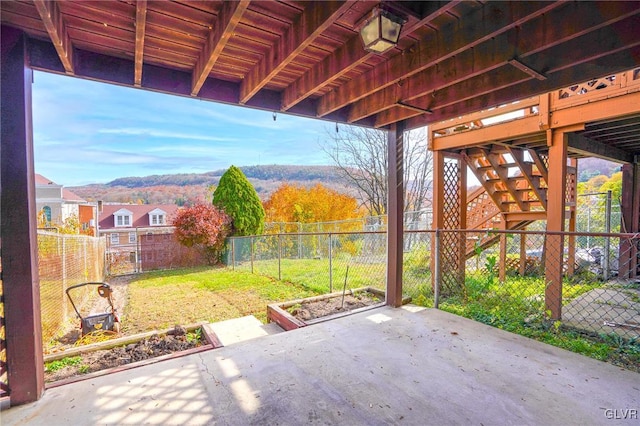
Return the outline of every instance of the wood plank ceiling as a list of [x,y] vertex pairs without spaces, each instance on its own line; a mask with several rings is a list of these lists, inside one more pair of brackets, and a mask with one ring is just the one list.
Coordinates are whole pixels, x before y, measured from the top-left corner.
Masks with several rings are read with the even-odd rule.
[[407,18],[398,45],[380,56],[364,51],[358,32],[360,23],[380,1],[191,1],[74,1],[23,0],[0,2],[1,21],[6,31],[13,26],[29,35],[28,46],[32,68],[204,99],[382,128],[403,119],[412,128],[556,89],[578,82],[633,68],[640,63],[640,1],[604,1],[582,2],[558,1],[449,1],[384,1],[384,6]]

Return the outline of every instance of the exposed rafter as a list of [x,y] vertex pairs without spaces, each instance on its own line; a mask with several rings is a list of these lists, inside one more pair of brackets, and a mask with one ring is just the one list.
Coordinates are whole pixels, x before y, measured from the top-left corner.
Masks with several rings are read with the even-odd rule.
[[[437,67],[431,67],[403,80],[401,85],[393,85],[377,92],[353,104],[349,114],[350,123],[391,108],[399,101],[408,102],[430,94],[435,91],[492,71],[512,61],[514,52],[519,52],[521,59],[534,55],[544,48],[552,48],[561,42],[575,37],[576,33],[585,35],[591,31],[593,36],[582,41],[590,45],[592,55],[598,51],[609,53],[614,45],[622,40],[605,37],[605,30],[597,31],[606,25],[610,25],[638,14],[640,10],[629,3],[618,3],[598,14],[598,19],[576,18],[585,16],[583,9],[592,8],[592,4],[578,3],[560,9],[553,18],[561,22],[572,22],[571,26],[562,25],[550,26],[549,31],[539,32],[532,31],[537,22],[526,23],[522,29],[516,29],[501,35],[472,49],[463,52],[439,63]],[[514,69],[508,73],[513,76],[513,84],[533,77]],[[392,114],[387,118],[379,119],[379,125],[385,125],[394,119]],[[457,70],[466,68],[468,64],[474,64],[472,72],[461,73]],[[405,119],[417,115],[405,113],[400,117]],[[572,60],[564,55],[558,55],[558,60]],[[527,37],[517,37],[518,33],[527,32]],[[438,99],[438,106],[443,107],[443,103]],[[513,46],[513,39],[517,40],[517,44]]]
[[138,0],[136,3],[136,15],[135,26],[136,30],[135,41],[135,57],[134,61],[135,65],[134,76],[134,84],[137,88],[141,86],[142,76],[142,70],[144,55],[145,29],[146,25],[147,4],[147,0]]
[[240,0],[238,1],[224,1],[221,9],[218,14],[212,30],[209,34],[204,47],[199,56],[193,71],[192,80],[191,95],[196,96],[199,92],[216,62],[221,54],[232,35],[242,16],[248,7],[250,0]]
[[596,157],[630,164],[634,162],[634,157],[631,153],[586,137],[580,134],[574,133],[568,133],[568,146],[569,152],[576,153],[591,157]]
[[57,2],[44,0],[33,0],[44,25],[63,65],[66,73],[70,74],[74,74],[73,55],[73,47],[65,24],[59,9]]
[[304,10],[294,23],[258,63],[251,70],[241,84],[240,93],[240,103],[245,104],[276,75],[292,61],[297,55],[303,51],[321,34],[352,6],[349,2],[333,1],[308,2]]
[[[317,64],[284,90],[282,110],[287,110],[306,98],[344,75],[352,69],[364,62],[374,54],[363,49],[360,35],[356,34],[344,44]],[[432,1],[423,3],[427,9],[426,16],[403,29],[403,34],[410,34],[417,29],[426,25],[430,22],[453,9],[461,1],[456,0],[448,2]]]
[[[598,70],[605,66],[615,65],[617,69],[610,69],[612,73],[624,71],[636,65],[635,58],[640,56],[640,44],[636,46],[577,65],[569,67],[555,73],[544,81],[535,80],[530,78],[524,82],[499,90],[493,91],[484,95],[471,98],[461,103],[442,108],[433,107],[434,114],[427,116],[423,115],[410,118],[406,117],[407,110],[402,111],[404,118],[410,120],[409,128],[419,127],[448,118],[485,109],[490,107],[504,104],[513,101],[513,93],[524,93],[531,94],[547,92],[559,87],[567,86],[580,80],[579,76],[592,75],[598,75]],[[376,126],[382,125],[378,120],[382,114],[378,114]],[[629,104],[629,110],[633,112],[633,107]],[[556,116],[554,116],[554,120],[561,120]],[[630,98],[628,103],[634,101]],[[561,121],[566,119],[563,115]],[[626,107],[626,103],[620,105]]]
[[[510,3],[502,2],[488,3],[482,8],[468,16],[465,20],[473,21],[477,19],[482,25],[470,27],[464,32],[458,32],[458,25],[450,25],[439,32],[432,38],[418,42],[411,51],[393,57],[376,67],[343,85],[340,89],[330,92],[321,98],[318,107],[318,115],[323,116],[386,87],[432,66],[441,61],[459,54],[530,20],[559,6],[562,2],[548,3],[540,3],[526,2],[517,3],[517,7]],[[489,20],[482,20],[489,12],[484,8],[490,8],[493,19]]]

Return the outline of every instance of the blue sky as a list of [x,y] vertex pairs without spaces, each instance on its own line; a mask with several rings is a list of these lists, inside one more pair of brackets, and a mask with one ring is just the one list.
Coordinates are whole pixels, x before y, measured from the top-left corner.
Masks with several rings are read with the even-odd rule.
[[326,129],[333,129],[333,124],[322,121],[302,118],[279,113],[275,122],[271,112],[232,106],[111,85],[35,71],[33,89],[33,128],[36,172],[62,185],[68,186],[107,182],[119,177],[177,173],[199,173],[225,168],[231,165],[244,166],[263,164],[321,165],[332,163],[321,150],[319,142],[326,137]]

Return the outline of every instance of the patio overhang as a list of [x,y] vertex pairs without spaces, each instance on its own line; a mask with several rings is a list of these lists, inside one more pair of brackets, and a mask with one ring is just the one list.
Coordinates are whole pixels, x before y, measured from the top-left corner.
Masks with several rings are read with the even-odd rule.
[[[2,195],[2,262],[9,371],[13,404],[38,399],[43,390],[38,306],[39,301],[35,243],[35,225],[31,109],[32,69],[154,91],[389,130],[390,142],[388,292],[393,305],[401,293],[402,243],[402,130],[414,128],[564,87],[585,79],[602,77],[640,65],[640,1],[547,2],[388,1],[384,3],[407,18],[397,46],[379,55],[364,50],[357,26],[380,1],[275,2],[243,1],[105,2],[27,0],[0,3],[2,30]],[[638,145],[632,151],[637,165]]]

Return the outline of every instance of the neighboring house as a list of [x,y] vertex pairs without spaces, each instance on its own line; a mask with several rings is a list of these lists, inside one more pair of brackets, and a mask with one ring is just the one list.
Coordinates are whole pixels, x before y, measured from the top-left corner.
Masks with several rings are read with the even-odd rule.
[[172,237],[173,229],[171,222],[179,207],[175,205],[102,204],[99,210],[99,236],[107,237],[107,243],[112,268],[116,268],[118,273],[135,272],[142,268],[146,270],[150,269],[147,262],[154,262],[170,257],[171,252],[175,251],[175,242]]
[[50,227],[62,226],[69,217],[76,217],[79,222],[81,230],[95,229],[96,223],[96,219],[97,205],[86,201],[74,193],[66,189],[62,186],[39,174],[35,174],[36,200],[36,208],[38,212],[42,212],[45,222],[45,226]]

